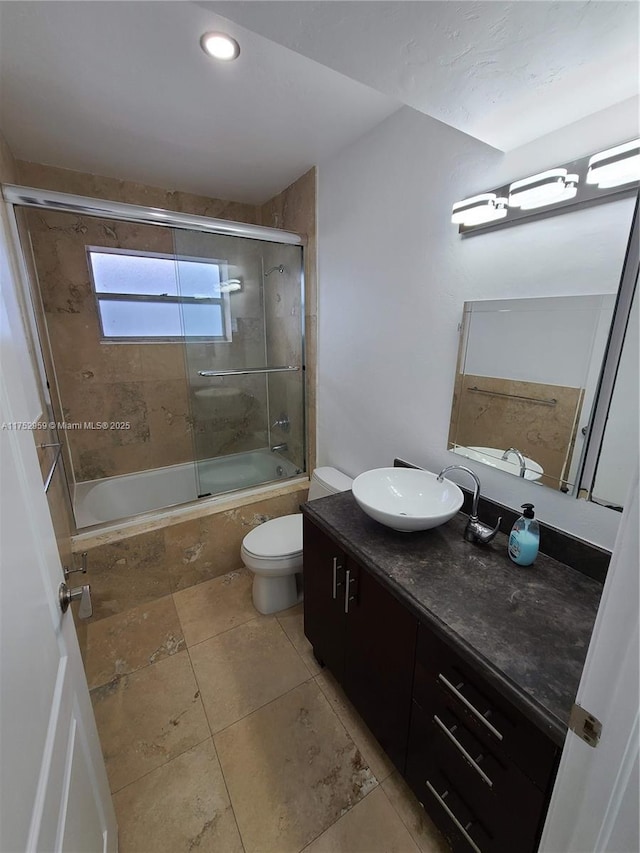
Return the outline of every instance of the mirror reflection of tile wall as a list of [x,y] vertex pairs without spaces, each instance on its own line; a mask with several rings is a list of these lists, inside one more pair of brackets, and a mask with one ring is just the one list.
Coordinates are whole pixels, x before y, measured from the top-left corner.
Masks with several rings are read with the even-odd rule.
[[[566,491],[574,484],[577,466],[576,449],[581,449],[576,437],[589,418],[616,297],[608,295],[482,301],[465,304],[460,356],[448,446],[465,456],[465,448],[483,448],[482,452],[498,462],[506,449],[515,448],[543,469],[543,474],[534,478],[541,484]],[[516,454],[509,456],[514,475],[520,473]]]

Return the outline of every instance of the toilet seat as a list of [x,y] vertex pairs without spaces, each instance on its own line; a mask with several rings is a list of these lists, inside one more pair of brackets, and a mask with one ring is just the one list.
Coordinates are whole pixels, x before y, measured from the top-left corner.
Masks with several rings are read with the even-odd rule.
[[270,520],[260,525],[246,535],[243,541],[242,548],[246,554],[267,564],[271,561],[293,560],[292,558],[302,557],[303,543],[303,523],[301,514],[293,514]]

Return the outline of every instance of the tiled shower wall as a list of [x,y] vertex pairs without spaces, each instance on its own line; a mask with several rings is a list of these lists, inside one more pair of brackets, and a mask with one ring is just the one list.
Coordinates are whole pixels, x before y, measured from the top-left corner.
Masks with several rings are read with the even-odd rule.
[[[56,413],[58,419],[76,422],[103,420],[131,422],[130,430],[99,431],[81,430],[68,434],[74,476],[78,482],[192,460],[193,440],[186,369],[182,344],[100,344],[96,307],[89,280],[84,246],[94,245],[164,252],[173,251],[173,238],[169,229],[81,217],[56,212],[31,210],[27,213],[61,398],[65,409]],[[272,201],[261,207],[202,197],[40,165],[17,161],[14,180],[25,185],[259,224],[266,224],[304,233],[307,239],[305,273],[307,317],[307,423],[310,466],[315,460],[315,340],[315,170],[310,171]],[[222,412],[209,412],[211,401],[192,398],[198,458],[266,445],[266,385],[247,377],[236,400]],[[301,306],[276,298],[267,321],[267,342],[273,362],[300,358],[284,340],[300,321]],[[285,439],[297,456],[301,455],[303,419],[295,411],[295,381],[270,383],[271,414],[289,413],[299,428]],[[233,348],[264,348],[264,331],[257,329],[250,305],[246,317],[240,317]],[[204,344],[189,350],[190,357],[206,366],[212,360],[207,348],[216,346]],[[229,366],[216,358],[216,367]],[[271,443],[280,443],[280,436],[274,435]],[[226,352],[225,362],[233,355]]]

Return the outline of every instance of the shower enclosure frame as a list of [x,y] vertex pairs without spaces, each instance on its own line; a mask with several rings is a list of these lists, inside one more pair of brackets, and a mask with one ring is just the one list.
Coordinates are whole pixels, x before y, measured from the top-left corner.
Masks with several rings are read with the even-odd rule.
[[[282,480],[265,482],[248,487],[240,487],[220,494],[169,505],[131,516],[127,516],[81,529],[88,532],[93,528],[131,523],[159,513],[174,512],[219,502],[240,492],[254,493],[282,487],[284,483],[294,485],[307,479],[309,454],[307,424],[305,297],[304,255],[306,248],[304,238],[297,233],[270,227],[216,218],[32,187],[6,183],[0,185],[0,189],[8,214],[12,236],[20,263],[19,277],[22,291],[20,295],[31,340],[31,348],[44,400],[51,407],[51,398],[42,348],[42,335],[32,302],[33,296],[16,213],[16,207],[34,208],[114,220],[250,239],[279,244],[301,246],[300,285],[301,314],[300,325],[302,359],[300,369],[303,375],[302,427],[305,472]],[[64,472],[72,508],[74,504],[70,481]],[[61,401],[57,401],[61,412]]]

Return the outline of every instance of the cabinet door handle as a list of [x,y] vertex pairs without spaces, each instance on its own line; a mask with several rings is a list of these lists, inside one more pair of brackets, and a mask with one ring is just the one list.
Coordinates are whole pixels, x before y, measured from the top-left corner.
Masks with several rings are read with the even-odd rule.
[[482,715],[480,711],[473,706],[454,685],[450,683],[446,677],[439,672],[438,679],[459,701],[463,703],[468,710],[496,737],[502,741],[504,736]]
[[433,796],[462,834],[468,843],[476,853],[483,853],[475,843],[465,828],[445,802],[444,800],[448,794],[448,791],[443,792],[442,796],[438,794],[432,784],[426,779],[426,784]]
[[338,569],[342,569],[342,565],[338,563],[339,558],[334,556],[333,559],[332,591],[332,598],[335,600],[337,597],[337,588],[342,585],[342,582],[338,582],[337,577],[337,573]]
[[436,714],[433,719],[436,724],[453,744],[462,755],[469,765],[479,774],[482,779],[489,787],[493,787],[493,782],[455,737],[451,731],[447,727]]
[[351,577],[351,570],[347,568],[345,579],[345,589],[344,610],[345,614],[349,614],[349,602],[354,600],[355,596],[350,595],[350,585],[356,581],[356,579]]

